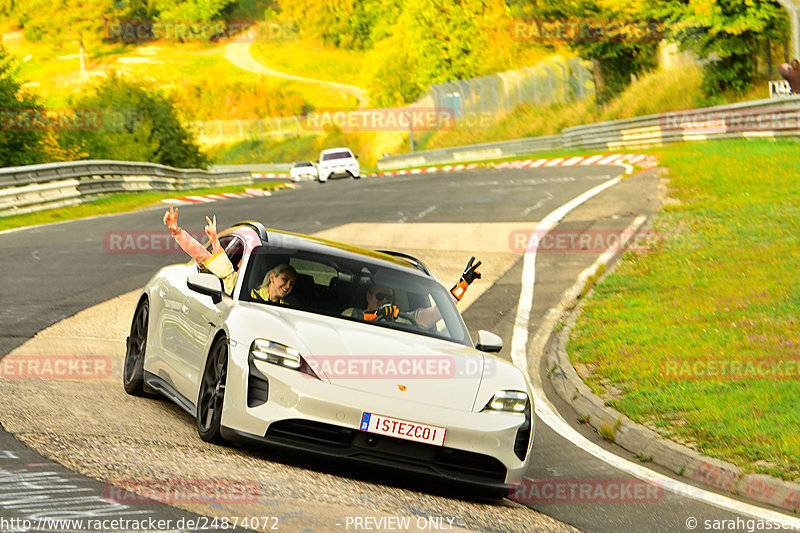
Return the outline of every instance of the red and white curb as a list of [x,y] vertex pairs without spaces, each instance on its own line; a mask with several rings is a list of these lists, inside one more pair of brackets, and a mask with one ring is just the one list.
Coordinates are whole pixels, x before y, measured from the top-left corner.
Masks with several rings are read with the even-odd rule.
[[441,172],[451,172],[467,170],[478,168],[483,165],[477,164],[468,164],[466,165],[452,165],[420,168],[407,170],[391,171],[368,174],[363,175],[366,177],[377,177],[401,175],[419,174]]
[[290,175],[286,173],[262,173],[252,172],[251,175],[254,178],[282,178],[291,179]]
[[[254,188],[248,188],[242,193],[226,193],[202,195],[194,195],[162,200],[163,203],[178,205],[196,204],[213,202],[222,200],[242,198],[262,197],[271,196],[271,192],[266,190]],[[296,189],[296,185],[292,183],[288,183],[279,188]]]
[[645,154],[612,154],[610,155],[578,156],[566,158],[540,159],[533,159],[510,161],[492,164],[491,166],[498,169],[523,168],[556,167],[573,166],[606,165],[625,164],[636,165],[645,169],[655,168],[658,164],[657,160],[654,156]]

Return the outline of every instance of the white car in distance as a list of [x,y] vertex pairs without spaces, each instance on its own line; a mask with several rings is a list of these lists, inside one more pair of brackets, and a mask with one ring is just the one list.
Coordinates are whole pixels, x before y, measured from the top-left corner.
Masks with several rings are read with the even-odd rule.
[[360,179],[360,166],[356,156],[347,148],[342,147],[340,148],[326,149],[321,152],[318,164],[318,179],[322,184],[332,177],[351,177],[355,179]]
[[314,180],[318,178],[318,174],[317,169],[314,163],[310,161],[300,161],[293,164],[290,170],[290,174],[292,181],[297,182],[307,178]]

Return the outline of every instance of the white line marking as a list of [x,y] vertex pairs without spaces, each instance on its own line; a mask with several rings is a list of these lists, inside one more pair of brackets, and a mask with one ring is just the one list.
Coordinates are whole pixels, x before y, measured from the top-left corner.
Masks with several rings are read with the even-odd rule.
[[[800,522],[797,518],[726,497],[674,479],[631,462],[608,451],[585,438],[559,416],[542,391],[537,368],[530,372],[527,360],[528,330],[533,303],[536,253],[530,241],[527,249],[534,250],[524,254],[521,291],[515,319],[511,345],[511,356],[513,363],[529,375],[534,383],[533,391],[536,416],[556,432],[574,445],[613,467],[640,479],[659,483],[666,489],[681,495],[692,498],[734,513],[747,515],[755,518],[774,521],[790,521],[800,527]],[[619,182],[622,178],[618,176],[585,192],[548,214],[537,226],[531,237],[540,238],[551,229],[569,212],[589,199]]]
[[432,205],[427,208],[421,212],[417,215],[417,218],[421,219],[422,218],[434,211],[437,207],[436,205]]
[[553,198],[552,194],[546,191],[543,191],[547,197],[541,199],[534,205],[527,208],[523,211],[523,216],[527,216],[527,215],[543,206],[545,203]]

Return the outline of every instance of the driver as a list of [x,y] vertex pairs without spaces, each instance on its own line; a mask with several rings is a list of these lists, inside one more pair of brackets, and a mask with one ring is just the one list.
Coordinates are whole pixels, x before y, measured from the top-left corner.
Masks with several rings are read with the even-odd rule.
[[[373,321],[378,319],[395,321],[408,322],[406,318],[400,315],[400,310],[394,303],[394,290],[381,284],[370,283],[366,293],[366,308],[362,309],[351,307],[342,312],[343,316],[361,319],[365,321]],[[481,261],[475,262],[475,257],[471,257],[458,283],[452,287],[450,291],[455,304],[460,301],[471,283],[476,279],[480,279],[481,275],[477,268],[481,265]],[[420,326],[427,328],[432,327],[441,317],[439,310],[435,307],[419,308],[409,314],[410,318]]]

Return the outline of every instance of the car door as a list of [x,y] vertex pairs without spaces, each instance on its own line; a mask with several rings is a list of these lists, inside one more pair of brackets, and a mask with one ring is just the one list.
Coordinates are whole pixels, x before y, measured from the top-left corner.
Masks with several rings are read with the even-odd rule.
[[[211,297],[191,290],[186,286],[185,299],[182,308],[185,319],[185,336],[187,340],[186,351],[182,357],[182,375],[186,379],[181,385],[181,393],[193,403],[197,400],[197,391],[212,338],[221,327],[222,317],[227,315],[226,309],[233,305],[232,295],[223,293],[222,302],[214,303]],[[220,243],[228,256],[237,274],[244,249],[245,243],[241,237],[234,235],[220,237]]]
[[183,309],[185,294],[181,287],[186,285],[186,278],[190,272],[196,271],[196,265],[187,263],[186,265],[177,265],[164,270],[158,280],[155,289],[154,300],[151,310],[154,335],[152,339],[154,347],[149,357],[145,360],[146,370],[160,377],[169,383],[174,385],[175,380],[179,379],[180,359],[186,350],[183,332],[185,319]]

